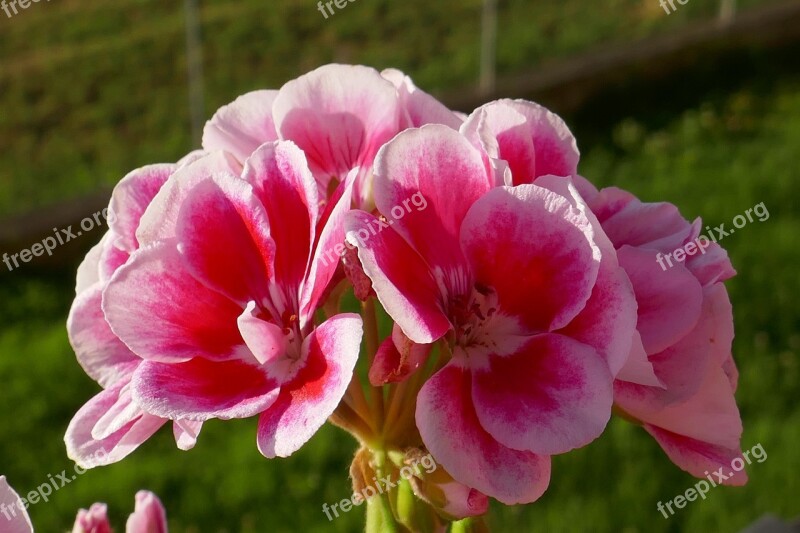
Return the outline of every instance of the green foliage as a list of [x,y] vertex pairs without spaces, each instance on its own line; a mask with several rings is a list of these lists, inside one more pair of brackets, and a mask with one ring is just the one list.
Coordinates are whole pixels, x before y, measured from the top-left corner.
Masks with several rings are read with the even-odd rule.
[[[100,184],[113,185],[130,170],[148,163],[174,161],[192,149],[188,106],[183,3],[152,0],[62,0],[34,5],[10,19],[0,15],[0,214],[23,211],[64,198],[93,192]],[[411,74],[421,88],[433,91],[473,84],[478,78],[481,1],[357,0],[327,19],[317,11],[315,0],[242,0],[235,2],[201,1],[206,115],[245,91],[275,86],[318,66],[332,61],[369,64],[378,68],[397,67]],[[530,68],[563,55],[584,51],[596,43],[626,42],[653,33],[666,32],[689,21],[714,16],[716,5],[695,0],[667,16],[654,0],[614,0],[602,2],[505,0],[499,1],[497,63],[500,74]],[[765,3],[771,0],[752,0],[746,4]]]

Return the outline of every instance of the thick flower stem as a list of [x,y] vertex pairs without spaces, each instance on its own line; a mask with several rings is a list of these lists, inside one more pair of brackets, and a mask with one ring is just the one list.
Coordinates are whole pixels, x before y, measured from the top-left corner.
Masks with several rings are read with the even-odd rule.
[[400,533],[388,502],[385,496],[376,496],[367,500],[366,526],[365,533]]
[[[382,492],[367,500],[367,516],[366,533],[401,533],[402,530],[395,518],[389,501],[390,493]],[[377,450],[373,452],[376,474],[379,479],[385,476],[386,452]]]

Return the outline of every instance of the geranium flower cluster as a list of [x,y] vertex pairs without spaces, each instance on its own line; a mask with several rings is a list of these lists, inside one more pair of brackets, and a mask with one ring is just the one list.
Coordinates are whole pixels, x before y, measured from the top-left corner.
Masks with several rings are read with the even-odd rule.
[[[732,311],[723,282],[736,273],[718,244],[665,272],[657,266],[656,255],[696,239],[703,224],[685,220],[671,203],[645,203],[617,188],[598,190],[578,174],[579,150],[563,120],[538,104],[521,100],[496,100],[464,115],[449,110],[397,70],[377,71],[363,66],[327,65],[287,83],[279,90],[252,91],[219,110],[206,125],[202,147],[176,163],[147,166],[129,173],[113,191],[109,231],[81,264],[67,329],[80,364],[103,389],[76,414],[65,435],[69,456],[84,467],[98,466],[98,449],[108,464],[123,459],[169,421],[180,449],[192,448],[205,420],[258,417],[257,449],[266,457],[287,456],[301,448],[327,420],[351,432],[362,444],[351,469],[354,481],[388,474],[419,453],[430,453],[440,467],[433,478],[416,477],[410,485],[420,504],[434,508],[434,522],[484,514],[490,497],[508,505],[534,502],[544,493],[551,479],[551,457],[587,445],[602,434],[613,412],[645,428],[677,466],[699,477],[739,456],[742,425],[734,398],[737,374],[731,355]],[[389,496],[383,519],[410,523]],[[362,383],[353,369],[368,366],[369,383]]]

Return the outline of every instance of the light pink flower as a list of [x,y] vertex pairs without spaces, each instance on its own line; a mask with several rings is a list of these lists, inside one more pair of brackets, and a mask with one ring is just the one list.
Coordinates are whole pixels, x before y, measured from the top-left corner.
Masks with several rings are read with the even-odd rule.
[[[728,468],[734,458],[741,456],[742,423],[734,397],[738,375],[732,356],[733,325],[732,308],[723,282],[736,274],[725,252],[718,244],[705,240],[705,250],[698,249],[683,262],[673,261],[673,267],[662,269],[657,260],[657,253],[665,254],[698,239],[702,225],[700,218],[689,224],[674,205],[667,203],[643,203],[629,193],[613,187],[598,192],[585,182],[582,187],[590,205],[617,248],[621,264],[631,279],[639,306],[637,333],[629,361],[615,383],[615,403],[626,415],[639,421],[661,446],[673,462],[696,477],[702,477],[722,466]],[[747,474],[743,472],[723,483],[734,485],[746,484]]]
[[107,505],[102,503],[94,503],[88,510],[82,509],[79,510],[71,533],[111,533],[112,530],[107,515]]
[[[168,533],[166,514],[162,504],[156,495],[148,491],[139,491],[136,496],[135,510],[127,520],[126,533]],[[71,533],[111,533],[112,529],[107,516],[107,505],[102,503],[94,503],[89,510],[80,509]]]
[[[180,167],[196,158],[198,154],[192,154],[177,164],[150,165],[131,172],[114,189],[108,211],[109,229],[100,242],[87,255],[78,270],[75,298],[67,322],[69,338],[79,362],[89,376],[96,380],[104,389],[81,408],[70,423],[65,436],[65,441],[69,457],[85,468],[116,462],[128,455],[160,428],[168,420],[145,413],[131,398],[129,384],[134,371],[142,361],[111,331],[101,308],[102,294],[112,276],[140,246],[136,234],[142,215],[169,177]],[[202,425],[191,421],[175,421],[174,428],[176,442],[181,449],[192,448]]]
[[175,175],[150,206],[137,233],[143,245],[113,277],[103,295],[103,309],[114,332],[145,362],[136,367],[130,387],[133,400],[151,415],[176,420],[240,419],[260,414],[258,444],[264,456],[288,456],[308,440],[333,412],[349,383],[358,353],[362,333],[360,316],[349,314],[335,315],[314,329],[313,319],[337,266],[321,259],[343,240],[342,218],[350,204],[353,173],[321,212],[317,186],[302,151],[289,141],[262,144],[246,161],[241,176],[232,173],[236,165],[218,153],[202,158]]
[[140,491],[136,494],[135,501],[135,509],[128,519],[126,526],[126,533],[167,533],[168,529],[165,509],[156,495],[148,491]]
[[435,122],[458,128],[462,120],[432,97],[414,86],[410,79],[399,71],[390,68],[382,73],[365,66],[330,64],[319,68],[285,84],[279,91],[262,90],[246,94],[219,110],[205,126],[202,146],[209,151],[224,150],[230,152],[242,163],[262,144],[280,139],[294,141],[305,153],[324,201],[332,179],[342,182],[351,171],[355,170],[354,199],[357,205],[369,206],[371,202],[371,172],[373,160],[379,148],[404,128]]
[[544,176],[537,185],[497,187],[486,157],[464,137],[445,126],[431,125],[401,133],[379,152],[375,166],[375,199],[378,210],[385,214],[417,191],[431,204],[426,210],[408,215],[389,228],[359,243],[358,232],[376,224],[373,215],[355,211],[348,218],[348,242],[359,247],[359,257],[381,303],[411,341],[425,345],[446,337],[453,350],[453,358],[426,382],[418,396],[416,418],[425,447],[457,481],[508,504],[534,501],[546,490],[550,472],[550,456],[588,444],[602,432],[611,413],[613,377],[624,364],[635,322],[635,304],[628,280],[617,264],[614,251],[567,178]]

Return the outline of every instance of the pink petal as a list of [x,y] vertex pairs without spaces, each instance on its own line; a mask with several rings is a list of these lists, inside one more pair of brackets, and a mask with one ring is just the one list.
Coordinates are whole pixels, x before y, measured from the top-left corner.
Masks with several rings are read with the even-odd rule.
[[329,202],[328,207],[317,227],[317,233],[316,242],[306,278],[301,292],[300,305],[300,317],[302,326],[311,321],[315,312],[321,303],[338,266],[338,256],[337,249],[342,246],[345,236],[345,218],[351,207],[351,202],[356,174],[354,170],[345,179]]
[[623,367],[615,377],[616,379],[636,384],[652,386],[666,389],[666,385],[658,379],[652,364],[649,360],[643,346],[639,333],[635,332],[633,343],[628,358]]
[[269,233],[275,244],[275,278],[288,288],[287,292],[296,292],[306,271],[314,236],[314,228],[318,215],[319,200],[316,183],[309,169],[303,152],[291,142],[277,142],[263,145],[250,156],[245,165],[243,176],[252,186],[256,195],[264,207],[270,222]]
[[234,155],[240,162],[244,162],[260,145],[278,138],[272,116],[272,105],[279,91],[271,90],[258,90],[240,96],[231,103],[220,108],[206,124],[204,128],[202,143],[204,149],[208,151],[224,150]]
[[173,422],[173,434],[178,448],[185,451],[194,447],[202,427],[202,422],[185,420],[177,420]]
[[127,379],[101,392],[86,403],[76,414],[70,422],[64,438],[69,458],[85,469],[116,463],[126,457],[154,434],[167,421],[141,411],[135,416],[131,416],[129,422],[116,432],[101,440],[94,439],[91,432],[97,423],[119,400],[120,391],[129,384]]
[[0,503],[3,509],[7,509],[7,515],[3,517],[3,533],[33,533],[33,529],[32,524],[28,515],[24,508],[20,505],[20,497],[8,483],[4,475],[0,475]]
[[106,242],[113,238],[113,235],[107,231],[101,241],[91,248],[77,269],[76,282],[76,295],[80,294],[95,284],[100,281],[99,270],[99,264],[102,252]]
[[133,171],[127,175],[115,186],[110,203],[108,214],[109,227],[118,237],[114,244],[121,249],[131,253],[140,247],[136,236],[136,232],[143,214],[153,199],[170,176],[178,167],[172,164],[159,164],[146,166]]
[[117,241],[116,234],[112,232],[107,232],[109,239],[100,242],[104,242],[99,263],[99,278],[103,283],[107,283],[116,271],[129,260],[131,254],[112,244]]
[[255,302],[251,301],[237,320],[239,330],[245,342],[257,361],[262,364],[285,354],[288,344],[287,338],[282,328],[259,317]]
[[637,321],[637,305],[632,285],[625,271],[620,267],[616,251],[595,216],[589,209],[575,185],[583,178],[576,176],[565,178],[548,175],[537,178],[536,185],[546,188],[568,199],[573,206],[586,216],[592,227],[594,240],[601,253],[601,259],[596,282],[591,295],[585,306],[575,318],[559,332],[594,347],[607,361],[613,376],[624,366],[633,339],[631,333],[635,328]]
[[166,514],[165,510],[161,502],[156,495],[148,491],[139,491],[136,495],[135,511],[130,516],[127,521],[126,528],[126,533],[167,533],[168,529]]
[[727,372],[730,387],[732,359],[730,353],[733,336],[733,326],[732,311],[724,287],[720,285],[707,288],[699,320],[694,329],[674,345],[659,353],[650,355],[649,360],[652,364],[659,379],[667,389],[641,386],[619,381],[615,382],[615,400],[625,411],[642,413],[659,411],[669,405],[684,401],[695,395],[701,388],[707,375],[709,365],[719,367]]
[[398,325],[394,324],[392,334],[381,344],[369,370],[369,380],[372,385],[378,387],[390,383],[401,382],[417,370],[426,360],[432,348],[432,344],[417,344],[407,338]]
[[701,441],[723,446],[730,449],[739,448],[743,428],[739,412],[729,380],[721,367],[712,365],[706,375],[700,390],[693,396],[684,402],[670,405],[657,411],[630,409],[625,411],[646,423],[677,434]]
[[[393,222],[393,226],[429,265],[441,286],[451,294],[464,294],[472,289],[458,238],[460,227],[471,205],[490,188],[491,183],[480,153],[455,131],[443,125],[427,125],[420,129],[408,130],[398,135],[379,152],[374,168],[375,203],[381,213]],[[416,202],[425,205],[424,209],[412,208],[411,203],[413,195],[423,199]]]
[[438,463],[458,481],[508,505],[533,502],[543,494],[549,484],[550,474],[550,458],[529,452],[512,450],[497,442],[480,424],[470,396],[470,373],[450,363],[427,381],[418,395],[416,411],[416,420],[423,442]]
[[129,386],[123,386],[119,391],[116,402],[108,408],[106,412],[99,418],[92,429],[92,437],[96,440],[104,440],[123,428],[132,421],[141,416],[142,412],[141,408],[135,403],[132,400]]
[[218,175],[213,178],[197,184],[187,195],[180,213],[176,229],[179,242],[179,249],[187,267],[195,277],[209,287],[226,295],[243,307],[252,299],[261,302],[270,299],[268,282],[274,278],[275,244],[270,236],[270,227],[266,211],[255,195],[252,186],[243,180],[231,175]]
[[726,288],[722,283],[717,283],[704,289],[704,304],[705,314],[714,322],[714,342],[710,344],[711,357],[725,372],[734,391],[736,390],[738,378],[738,371],[732,355],[732,345],[734,334],[733,309]]
[[[654,437],[670,459],[683,470],[698,478],[706,478],[709,474],[715,483],[731,486],[744,486],[748,480],[747,471],[733,472],[731,465],[732,461],[742,455],[740,449],[734,449],[712,444],[669,432],[645,423],[644,428]],[[720,480],[714,473],[721,469],[722,475],[730,479]]]
[[95,503],[87,510],[81,509],[78,513],[73,528],[72,533],[111,533],[112,531],[107,515],[107,504]]
[[[713,242],[707,245],[705,254],[697,253],[687,259],[686,264],[687,268],[695,275],[700,283],[704,286],[724,281],[735,276],[737,272],[732,265],[726,251],[719,245]],[[703,244],[702,238],[697,244]]]
[[78,295],[73,302],[67,321],[67,329],[70,342],[77,356],[78,361],[89,376],[105,388],[113,384],[121,378],[132,373],[141,360],[112,332],[101,309],[102,294],[100,282]]
[[588,180],[584,177],[578,174],[576,174],[571,177],[575,187],[580,195],[588,205],[592,206],[599,193],[598,189]]
[[467,214],[462,227],[460,240],[473,268],[477,282],[495,290],[503,313],[522,320],[525,330],[531,333],[549,331],[565,326],[582,310],[589,298],[596,280],[600,261],[600,252],[593,240],[590,222],[562,196],[535,185],[523,185],[514,188],[500,187],[493,189],[478,201]]
[[694,328],[699,318],[703,298],[701,286],[693,275],[682,265],[677,264],[664,270],[658,265],[656,252],[652,250],[623,246],[618,252],[619,261],[632,283],[638,305],[638,317],[637,328],[641,336],[645,351],[650,354],[657,353],[674,344]]
[[394,84],[397,90],[402,108],[406,115],[406,127],[420,127],[426,124],[442,124],[456,130],[462,125],[463,119],[450,110],[440,102],[430,95],[415,86],[411,78],[396,69],[386,69],[381,72],[382,76]]
[[[444,335],[452,327],[442,308],[440,291],[423,259],[391,228],[377,232],[378,222],[376,218],[362,211],[354,211],[348,214],[346,225],[348,243],[358,246],[358,254],[365,273],[372,281],[373,287],[381,304],[412,341],[420,343],[431,343]],[[395,258],[404,258],[400,262]]]
[[575,139],[562,119],[545,108],[532,102],[521,100],[500,100],[487,104],[473,112],[462,127],[462,131],[475,145],[484,149],[490,157],[507,161],[513,177],[513,185],[533,183],[536,178],[546,175],[569,176],[577,174],[577,166],[579,159],[579,153]]
[[707,364],[724,365],[730,357],[733,337],[733,323],[732,310],[723,285],[706,289],[700,319],[694,329],[685,337],[671,347],[650,357],[658,376],[668,387],[669,392],[676,398],[685,398],[698,390]]
[[617,248],[627,244],[631,246],[645,246],[666,252],[682,246],[691,233],[691,225],[681,215],[676,206],[667,202],[651,203],[644,203],[625,191],[613,187],[601,190],[590,206],[597,216],[608,236]]
[[685,242],[694,241],[697,251],[691,255],[687,255],[685,265],[697,277],[699,282],[705,287],[709,285],[729,279],[737,274],[731,263],[727,253],[718,243],[713,242],[706,236],[701,237],[702,227],[702,220],[698,217],[692,224],[692,232]]
[[154,198],[142,216],[135,236],[141,247],[162,240],[174,238],[176,234],[176,226],[179,213],[186,197],[195,185],[219,173],[225,173],[239,175],[242,169],[241,164],[230,154],[226,152],[213,152],[190,162],[175,172]]
[[[638,202],[636,196],[629,192],[615,187],[608,187],[599,191],[592,185],[587,188],[588,181],[584,180],[582,195],[599,221],[603,223],[611,217],[625,209],[630,204]],[[583,194],[586,190],[590,191],[588,196]],[[635,204],[632,208],[636,210]]]
[[605,362],[593,349],[570,338],[555,334],[547,334],[531,338],[517,353],[507,356],[491,356],[489,368],[473,371],[472,392],[477,415],[484,429],[506,447],[518,450],[525,450],[544,455],[558,454],[586,445],[602,433],[610,417],[613,398],[612,379]]
[[76,294],[80,294],[98,282],[106,283],[117,269],[128,260],[129,254],[115,246],[114,241],[118,238],[114,232],[108,230],[100,242],[89,251],[78,268],[76,284]]
[[470,488],[458,483],[453,482],[443,486],[436,486],[444,492],[448,502],[440,510],[447,515],[459,519],[476,516],[480,516],[486,514],[489,509],[489,498],[485,495],[474,489]]
[[133,400],[148,412],[161,417],[175,420],[184,419],[195,421],[203,421],[214,418],[223,419],[246,418],[262,412],[275,402],[278,396],[278,384],[267,376],[262,368],[236,360],[217,362],[196,358],[186,362],[167,364],[149,361],[142,363],[134,374],[132,381]]
[[358,355],[362,336],[362,319],[356,314],[339,314],[326,321],[304,340],[302,359],[297,363],[301,364],[292,380],[282,385],[279,399],[259,417],[258,448],[265,457],[287,457],[297,450],[311,438],[333,412],[341,400],[350,382]]
[[373,69],[361,66],[341,65],[326,65],[285,84],[274,102],[273,110],[276,126],[281,138],[294,141],[305,153],[317,179],[325,189],[332,176],[341,180],[354,168],[360,167],[361,172],[355,186],[357,200],[360,204],[369,197],[368,173],[377,150],[396,134],[400,125],[400,108],[395,87]]
[[113,331],[140,357],[158,361],[182,361],[200,355],[216,359],[225,359],[240,353],[244,343],[238,330],[236,321],[242,310],[227,298],[196,281],[186,270],[179,254],[168,244],[158,244],[136,252],[129,263],[120,269],[106,288],[103,298],[103,310]]
[[614,259],[610,260],[604,255],[598,271],[597,281],[585,306],[570,324],[558,332],[580,341],[596,349],[606,359],[613,376],[625,366],[633,339],[631,332],[635,330],[637,315],[637,306],[630,280],[622,269],[617,266],[616,254],[612,252]]

